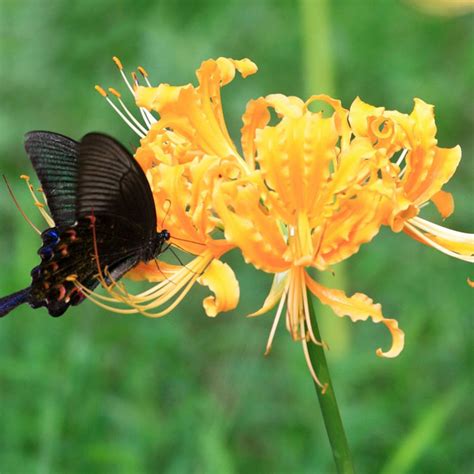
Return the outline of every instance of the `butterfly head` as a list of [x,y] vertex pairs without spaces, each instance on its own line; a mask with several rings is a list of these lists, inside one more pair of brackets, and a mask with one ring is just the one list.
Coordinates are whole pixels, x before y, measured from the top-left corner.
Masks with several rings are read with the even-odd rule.
[[169,232],[165,229],[164,229],[156,233],[154,238],[149,248],[149,252],[144,259],[146,261],[150,260],[156,257],[164,251],[166,247],[164,248],[166,242],[170,240],[171,236]]
[[158,233],[163,241],[168,241],[171,237],[171,236],[168,230],[164,229]]

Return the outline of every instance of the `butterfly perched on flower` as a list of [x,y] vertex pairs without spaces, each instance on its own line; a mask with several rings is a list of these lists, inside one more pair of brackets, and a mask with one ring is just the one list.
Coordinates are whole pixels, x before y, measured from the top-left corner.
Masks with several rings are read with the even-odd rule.
[[72,305],[76,305],[83,301],[88,291],[94,290],[101,280],[109,284],[116,281],[140,262],[148,262],[163,252],[171,234],[166,230],[157,231],[157,222],[153,196],[145,174],[131,154],[115,139],[100,133],[89,133],[78,142],[65,136],[50,132],[36,131],[26,134],[25,147],[40,181],[55,224],[41,233],[42,245],[38,251],[42,262],[31,271],[32,281],[29,287],[0,299],[0,318],[22,303],[27,303],[34,308],[45,306],[51,316],[60,316]]

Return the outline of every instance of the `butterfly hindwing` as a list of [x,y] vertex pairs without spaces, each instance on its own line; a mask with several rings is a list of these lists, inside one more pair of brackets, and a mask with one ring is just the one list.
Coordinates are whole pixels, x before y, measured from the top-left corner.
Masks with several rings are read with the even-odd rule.
[[70,225],[76,220],[76,198],[78,178],[78,164],[79,146],[78,142],[57,133],[38,131],[26,133],[25,140],[25,148],[34,167],[46,196],[47,202],[54,220],[58,227],[65,227]]
[[126,222],[135,229],[135,241],[148,238],[156,232],[156,216],[153,198],[146,176],[134,158],[122,145],[112,138],[106,135],[98,133],[91,133],[84,136],[80,143],[79,162],[79,178],[77,200],[77,217],[79,218],[93,214],[97,217],[103,216],[114,217],[119,220]]

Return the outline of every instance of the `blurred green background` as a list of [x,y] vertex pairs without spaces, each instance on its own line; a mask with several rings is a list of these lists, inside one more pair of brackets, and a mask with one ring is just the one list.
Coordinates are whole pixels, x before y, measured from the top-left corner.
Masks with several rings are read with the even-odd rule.
[[[105,313],[87,301],[57,320],[23,306],[0,323],[0,473],[244,473],[334,473],[333,461],[313,386],[299,345],[280,326],[270,358],[262,357],[273,314],[249,320],[244,316],[261,305],[271,279],[249,268],[235,252],[226,259],[234,266],[241,282],[242,299],[238,310],[209,320],[200,306],[206,290],[196,287],[174,313],[160,320]],[[203,59],[220,56],[249,57],[259,65],[259,74],[233,83],[224,90],[225,114],[233,136],[238,139],[241,115],[248,99],[275,92],[303,96],[327,90],[315,90],[321,77],[347,108],[357,94],[370,103],[410,112],[414,96],[436,105],[440,146],[462,145],[464,158],[453,181],[445,188],[455,194],[456,212],[445,224],[460,231],[472,231],[473,131],[472,97],[474,24],[472,16],[430,16],[406,2],[354,0],[328,3],[327,18],[323,14],[324,2],[262,1],[66,1],[1,0],[0,85],[0,171],[7,176],[25,210],[42,226],[18,174],[34,174],[23,149],[23,134],[32,129],[52,130],[77,138],[92,130],[109,132],[131,147],[139,142],[93,90],[94,83],[124,88],[110,57],[117,54],[129,69],[143,64],[156,82],[185,83],[194,80],[194,71]],[[473,447],[472,373],[473,365],[472,291],[465,282],[472,271],[466,263],[453,260],[404,236],[383,230],[371,244],[365,246],[345,265],[346,292],[362,291],[383,304],[385,316],[397,317],[406,334],[406,350],[395,360],[378,359],[374,349],[390,344],[385,329],[369,322],[356,324],[324,314],[321,322],[323,337],[332,346],[329,356],[333,379],[358,473],[472,473]],[[22,219],[2,183],[0,193],[0,296],[29,284],[29,270],[37,264],[38,237]],[[440,222],[431,208],[423,214]],[[315,18],[303,9],[317,6]]]

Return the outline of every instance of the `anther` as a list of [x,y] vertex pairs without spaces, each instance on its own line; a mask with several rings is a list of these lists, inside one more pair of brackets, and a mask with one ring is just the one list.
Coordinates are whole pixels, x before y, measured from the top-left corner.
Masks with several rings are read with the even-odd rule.
[[108,89],[110,93],[117,97],[117,98],[121,98],[121,94],[115,89],[111,87],[108,88]]
[[149,77],[147,72],[142,66],[138,66],[138,68],[137,68],[141,75],[145,78]]
[[95,85],[95,90],[104,97],[107,97],[107,93],[106,92],[101,86],[97,85]]
[[119,58],[115,56],[113,56],[112,59],[118,68],[119,70],[123,70],[123,66]]

